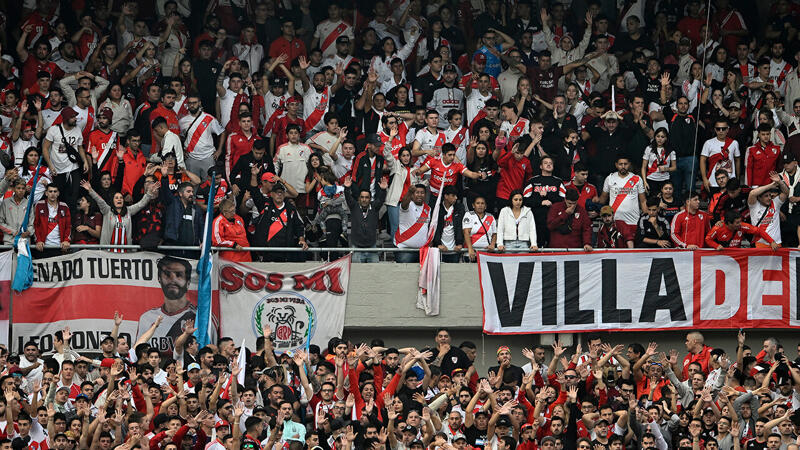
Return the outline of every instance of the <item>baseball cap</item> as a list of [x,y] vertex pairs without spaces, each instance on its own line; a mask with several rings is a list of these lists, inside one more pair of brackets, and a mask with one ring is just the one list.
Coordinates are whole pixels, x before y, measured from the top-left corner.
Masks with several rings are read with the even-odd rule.
[[501,416],[498,420],[496,424],[496,426],[509,427],[513,424],[512,423],[510,419],[506,416]]
[[741,109],[741,105],[739,102],[733,101],[728,106],[728,108],[732,108]]
[[187,371],[195,370],[200,370],[201,368],[199,364],[197,363],[190,363],[187,367]]
[[487,58],[485,54],[481,53],[476,53],[473,57],[473,61],[479,63],[484,63],[484,65],[487,61]]
[[274,183],[278,180],[275,174],[271,172],[266,172],[262,174],[260,179],[262,182],[265,181],[269,182]]
[[34,128],[33,123],[30,121],[25,121],[23,122],[22,131],[33,130]]
[[679,44],[682,45],[691,45],[691,39],[687,37],[683,36],[679,41]]
[[214,428],[218,428],[223,427],[230,426],[229,422],[225,420],[220,420],[216,422]]
[[451,63],[447,63],[443,68],[443,72],[457,72],[455,65]]
[[416,427],[409,425],[407,425],[400,431],[405,432],[412,432],[416,434],[417,432],[417,428],[414,428]]
[[86,394],[82,393],[80,394],[78,394],[75,399],[75,402],[82,399],[88,402],[91,402],[89,398]]
[[62,110],[61,115],[62,120],[66,120],[77,117],[77,112],[71,107],[67,107]]
[[462,374],[466,372],[465,371],[463,368],[457,368],[453,370],[452,371],[450,375],[452,376],[450,377],[455,377],[457,374],[462,373]]
[[107,368],[111,368],[113,365],[115,361],[113,358],[104,358],[101,362],[100,367]]
[[18,366],[14,365],[10,366],[9,365],[8,374],[9,375],[17,375],[22,376],[22,372],[20,368]]
[[6,54],[1,56],[0,59],[7,61],[8,63],[13,65],[14,63],[14,58],[10,54]]
[[382,144],[380,137],[377,133],[372,133],[368,135],[367,134],[365,142],[368,144],[373,144],[378,145]]
[[298,103],[302,103],[300,97],[295,95],[288,98],[286,101],[287,104]]
[[465,440],[466,442],[466,438],[464,434],[460,433],[456,433],[454,436],[452,441],[455,442],[459,440]]
[[783,161],[785,164],[788,163],[793,162],[797,160],[793,154],[789,152],[787,152],[783,154]]
[[614,215],[614,212],[611,206],[606,205],[602,207],[600,211],[601,216],[606,215]]
[[99,116],[107,118],[109,120],[113,120],[113,111],[109,108],[104,108],[99,112]]
[[272,191],[280,191],[285,192],[285,187],[282,183],[278,182],[272,187]]
[[347,44],[351,43],[349,37],[345,35],[346,36],[340,36],[336,39],[336,43],[338,44],[342,43]]

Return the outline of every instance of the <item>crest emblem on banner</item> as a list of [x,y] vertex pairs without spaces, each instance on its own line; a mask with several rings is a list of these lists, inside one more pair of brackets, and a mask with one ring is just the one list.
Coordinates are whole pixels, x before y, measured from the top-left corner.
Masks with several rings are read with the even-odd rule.
[[274,340],[274,349],[284,351],[304,347],[306,342],[314,335],[317,323],[316,311],[311,301],[299,294],[292,292],[280,292],[263,298],[254,306],[251,323],[255,335],[261,335],[264,325],[269,325],[272,330],[272,336]]

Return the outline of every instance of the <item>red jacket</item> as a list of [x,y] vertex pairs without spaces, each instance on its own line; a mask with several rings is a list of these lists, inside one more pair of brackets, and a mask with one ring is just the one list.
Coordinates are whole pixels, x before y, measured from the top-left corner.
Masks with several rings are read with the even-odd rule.
[[[46,242],[47,235],[49,234],[49,210],[47,202],[43,199],[36,203],[34,207],[34,234],[37,242]],[[59,202],[55,219],[54,219],[59,228],[60,242],[70,242],[71,222],[70,212],[68,206],[63,202]]]
[[[592,233],[591,226],[591,222],[585,209],[577,204],[572,215],[566,213],[566,202],[559,202],[554,204],[549,208],[547,216],[547,227],[550,231],[550,240],[549,247],[554,248],[581,248],[585,245],[591,245],[591,239]],[[571,223],[567,225],[570,216],[572,217]]]
[[691,245],[695,245],[701,248],[705,246],[705,238],[711,228],[710,224],[711,216],[708,212],[699,211],[695,214],[691,214],[684,210],[674,216],[671,225],[671,237],[677,248],[685,248]]
[[702,350],[699,353],[695,354],[690,353],[686,355],[683,361],[682,375],[684,380],[688,378],[688,367],[690,363],[696,362],[700,364],[702,368],[703,373],[707,375],[709,371],[710,352],[713,348],[704,345]]
[[769,184],[772,182],[769,177],[769,173],[776,170],[781,151],[780,147],[771,143],[767,143],[766,147],[762,147],[760,141],[747,149],[745,165],[746,169],[746,181],[749,186],[761,186]]
[[[236,243],[243,247],[248,247],[249,243],[246,236],[246,228],[243,220],[239,215],[235,215],[233,221],[228,220],[221,214],[214,219],[212,226],[212,245],[222,247],[234,247]],[[249,252],[222,251],[219,255],[224,259],[239,262],[251,262],[251,257]]]

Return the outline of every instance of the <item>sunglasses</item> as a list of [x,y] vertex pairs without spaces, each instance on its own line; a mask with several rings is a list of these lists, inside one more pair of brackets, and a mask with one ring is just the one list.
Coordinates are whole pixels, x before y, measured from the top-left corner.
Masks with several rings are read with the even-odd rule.
[[718,131],[723,131],[728,130],[728,127],[715,127],[715,130]]

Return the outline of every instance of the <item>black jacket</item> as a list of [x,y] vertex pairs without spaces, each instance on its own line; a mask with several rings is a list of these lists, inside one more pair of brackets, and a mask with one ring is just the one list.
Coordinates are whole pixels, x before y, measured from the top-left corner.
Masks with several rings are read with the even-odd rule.
[[[453,206],[452,223],[454,230],[454,235],[455,245],[464,245],[464,237],[462,227],[463,218],[465,213],[463,203],[457,201]],[[440,205],[437,225],[433,239],[430,246],[435,247],[442,244],[441,238],[445,222],[445,209],[443,205]]]
[[268,198],[260,215],[255,222],[254,245],[261,247],[293,247],[297,246],[300,238],[304,236],[304,226],[294,206],[285,201],[282,208],[277,208],[271,199]]
[[375,248],[377,241],[377,235],[379,219],[379,211],[384,202],[386,193],[385,189],[377,188],[375,197],[372,200],[366,215],[364,215],[361,208],[358,204],[356,197],[360,192],[357,194],[353,192],[351,187],[345,187],[345,196],[350,212],[351,219],[350,236],[350,242],[353,247],[364,248]]
[[352,169],[354,175],[352,189],[353,194],[356,195],[363,189],[370,190],[375,192],[379,189],[378,185],[383,174],[383,170],[385,162],[384,157],[379,153],[375,155],[376,160],[375,165],[374,188],[370,189],[370,183],[372,176],[372,168],[370,160],[369,152],[366,150],[356,156]]

